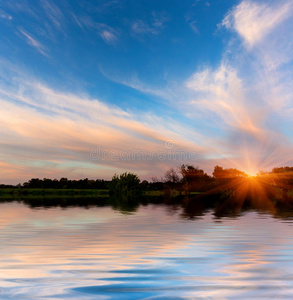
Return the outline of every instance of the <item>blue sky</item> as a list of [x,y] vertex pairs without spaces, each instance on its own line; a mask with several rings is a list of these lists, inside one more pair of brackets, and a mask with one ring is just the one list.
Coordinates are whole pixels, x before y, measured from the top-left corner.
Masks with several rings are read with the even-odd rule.
[[[293,1],[229,1],[225,0],[209,1],[90,1],[16,0],[8,2],[0,0],[0,98],[2,110],[0,135],[1,139],[0,165],[2,169],[1,182],[17,182],[26,180],[32,177],[109,178],[115,173],[132,171],[147,179],[153,176],[160,176],[171,166],[179,166],[183,163],[191,163],[211,173],[214,165],[219,164],[228,167],[236,167],[251,173],[277,165],[292,164],[292,54],[292,27]],[[108,154],[114,152],[117,156],[135,151],[144,151],[152,159],[112,159]],[[164,159],[161,154],[179,151],[186,153],[179,159]],[[105,159],[93,159],[92,154],[96,150],[107,154]]]
[[145,97],[121,86],[121,82],[130,83],[136,80],[142,82],[153,89],[160,89],[171,83],[184,80],[201,64],[215,65],[221,57],[221,50],[224,44],[216,31],[219,23],[228,7],[222,6],[225,1],[218,1],[212,5],[204,1],[85,1],[64,1],[60,3],[52,1],[17,1],[19,5],[14,3],[2,4],[2,23],[1,38],[7,42],[2,44],[1,52],[4,57],[15,64],[20,64],[34,75],[42,79],[56,88],[76,92],[85,91],[94,97],[103,97],[105,101],[127,106],[129,102],[129,96],[135,99],[144,97],[147,103],[150,97]]

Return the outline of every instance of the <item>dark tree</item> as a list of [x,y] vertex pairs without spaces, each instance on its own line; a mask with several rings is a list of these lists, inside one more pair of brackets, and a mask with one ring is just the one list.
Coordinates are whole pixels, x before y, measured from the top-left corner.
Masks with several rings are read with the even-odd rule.
[[171,168],[167,171],[166,172],[164,176],[165,182],[169,182],[175,184],[180,182],[180,178],[176,171],[173,169],[175,168]]
[[207,182],[208,184],[211,180],[211,179],[204,171],[204,170],[198,168],[191,165],[184,165],[184,163],[181,167],[182,180],[185,186],[185,190],[188,192],[193,191],[201,191],[206,190],[207,186]]

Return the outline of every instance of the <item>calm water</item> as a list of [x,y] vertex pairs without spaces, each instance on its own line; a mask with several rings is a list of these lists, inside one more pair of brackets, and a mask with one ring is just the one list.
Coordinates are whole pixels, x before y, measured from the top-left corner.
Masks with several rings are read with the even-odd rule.
[[0,299],[167,299],[293,299],[293,221],[274,218],[267,214],[250,211],[234,218],[215,218],[212,211],[207,211],[203,216],[192,219],[184,219],[180,208],[161,205],[140,206],[135,213],[122,213],[109,207],[92,207],[88,209],[77,207],[61,208],[33,209],[21,203],[0,203]]

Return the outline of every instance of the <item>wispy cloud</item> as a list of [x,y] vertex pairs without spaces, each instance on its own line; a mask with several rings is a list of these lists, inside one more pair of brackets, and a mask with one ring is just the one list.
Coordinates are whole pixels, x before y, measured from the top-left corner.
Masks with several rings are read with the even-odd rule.
[[153,12],[151,17],[149,21],[141,20],[143,19],[138,19],[133,22],[131,26],[131,30],[133,35],[140,37],[147,34],[156,35],[157,35],[164,29],[166,22],[170,19],[164,14],[160,14]]
[[[156,150],[166,151],[165,141],[171,140],[174,144],[171,151],[202,152],[206,150],[193,141],[201,139],[192,130],[173,121],[148,113],[141,112],[139,115],[124,111],[118,107],[108,105],[96,99],[59,92],[49,88],[34,79],[19,75],[12,70],[9,75],[11,80],[8,84],[0,83],[0,102],[2,109],[2,113],[0,117],[1,129],[1,158],[8,164],[20,167],[15,178],[28,179],[27,176],[35,171],[39,173],[43,166],[46,170],[46,176],[53,177],[67,172],[75,177],[90,176],[96,177],[99,173],[96,169],[103,169],[103,177],[107,174],[112,175],[116,172],[128,170],[133,171],[145,177],[159,174],[171,164],[176,166],[178,162],[166,159],[160,159]],[[138,159],[128,160],[115,160],[108,156],[103,160],[92,160],[91,153],[98,150],[110,153],[131,153],[135,151],[143,151],[143,153],[155,153],[151,161]],[[14,178],[10,170],[8,175]]]
[[292,15],[292,9],[293,1],[279,1],[272,4],[272,2],[265,2],[259,3],[252,1],[243,1],[228,13],[222,22],[221,25],[229,29],[233,29],[235,31],[242,37],[248,47],[252,47],[260,41],[281,23]]
[[0,9],[0,18],[4,19],[9,20],[9,21],[13,19],[11,15]]
[[138,78],[137,74],[133,74],[129,76],[126,76],[126,74],[120,76],[106,71],[100,66],[99,71],[108,79],[112,81],[126,86],[136,90],[142,93],[148,94],[159,97],[166,100],[173,98],[177,96],[171,88],[160,89],[156,89],[153,87],[149,86],[144,83]]
[[[38,51],[45,55],[44,53],[48,53],[38,40],[41,37],[46,42],[46,46],[49,48],[50,41],[56,43],[58,34],[62,33],[64,38],[67,34],[65,29],[66,19],[63,14],[70,13],[70,8],[66,7],[65,3],[55,2],[56,1],[41,0],[36,3],[32,3],[32,1],[22,0],[18,0],[14,1],[6,1],[3,5],[3,9],[11,14],[6,17],[12,20],[11,25],[14,25],[14,34],[18,35],[19,31],[24,35],[31,45],[38,48]],[[19,26],[23,30],[18,30]],[[1,9],[0,14],[1,16]]]
[[[245,0],[236,5],[223,19],[220,25],[233,33],[221,60],[217,66],[203,66],[181,83],[166,83],[165,87],[150,85],[142,81],[143,76],[130,74],[125,71],[119,74],[112,71],[102,73],[111,80],[152,96],[160,101],[162,105],[176,113],[176,120],[164,115],[158,116],[154,108],[150,108],[149,112],[128,111],[85,95],[74,95],[67,91],[61,92],[29,76],[23,75],[15,66],[8,71],[0,63],[0,95],[1,113],[0,117],[1,149],[0,163],[12,179],[14,171],[19,174],[19,178],[26,179],[45,170],[47,177],[66,175],[68,171],[75,177],[97,177],[100,169],[103,176],[126,170],[134,171],[146,177],[156,174],[162,174],[173,162],[176,167],[180,162],[161,161],[157,157],[151,161],[114,161],[109,159],[102,161],[92,161],[89,154],[98,146],[103,150],[120,152],[136,149],[150,152],[163,146],[166,140],[173,140],[177,150],[197,151],[199,160],[193,163],[210,171],[215,164],[225,163],[227,167],[234,166],[247,171],[247,169],[269,168],[274,165],[288,163],[292,158],[293,135],[290,129],[293,125],[292,117],[293,109],[292,65],[293,57],[293,44],[292,1],[251,1]],[[7,4],[15,14],[21,12],[37,20],[35,30],[28,26],[15,29],[18,35],[43,55],[48,56],[50,44],[42,44],[47,40],[46,31],[39,21],[38,12],[46,9],[47,13],[42,15],[54,34],[57,28],[62,28],[64,12],[50,1],[42,0],[42,7],[35,8],[29,2],[24,0],[24,6]],[[73,20],[84,32],[89,31],[104,42],[113,45],[119,42],[121,32],[118,26],[113,27],[93,19],[87,12],[80,16],[70,11]],[[147,18],[139,17],[131,23],[131,34],[138,39],[159,35],[164,29],[168,20],[165,14],[153,14]],[[195,25],[193,17],[185,21]],[[235,32],[239,38],[235,38]]]
[[115,44],[118,40],[119,33],[118,30],[114,29],[114,28],[103,23],[99,23],[95,21],[89,16],[76,16],[74,13],[72,16],[74,21],[81,29],[86,30],[84,29],[91,30],[95,30],[102,39],[108,44]]
[[225,165],[234,165],[245,170],[255,172],[260,169],[293,162],[291,154],[293,149],[292,138],[282,129],[292,125],[290,113],[293,106],[293,91],[289,83],[293,78],[291,67],[293,44],[289,42],[293,37],[292,30],[292,23],[282,26],[282,22],[285,22],[292,13],[292,1],[283,3],[242,1],[227,14],[221,25],[238,33],[245,42],[244,46],[234,40],[223,54],[223,59],[220,66],[216,68],[204,68],[193,74],[186,82],[186,87],[193,92],[192,100],[185,103],[185,107],[190,113],[191,117],[201,110],[206,118],[209,112],[212,120],[208,120],[220,131],[223,138],[216,142],[214,152],[218,154],[218,162],[226,161]]
[[105,42],[109,43],[113,43],[117,39],[115,35],[111,32],[107,30],[102,30],[100,33],[100,35]]
[[258,131],[257,123],[261,120],[260,110],[254,112],[254,115],[249,112],[249,104],[246,97],[242,81],[238,76],[236,70],[226,65],[222,64],[218,69],[214,70],[206,69],[196,73],[187,81],[186,86],[198,93],[197,100],[191,102],[198,105],[199,105],[208,109],[220,116],[221,120],[231,127],[236,128],[254,133]]
[[26,42],[31,46],[37,49],[42,55],[47,56],[48,56],[46,48],[38,41],[34,38],[28,33],[23,30],[24,29],[19,29],[20,33],[26,38]]
[[63,19],[63,15],[61,11],[57,5],[55,5],[53,1],[43,0],[41,0],[41,4],[45,12],[45,13],[54,26],[58,28],[61,28],[61,23]]
[[134,21],[131,27],[132,31],[136,34],[143,34],[147,33],[158,34],[159,32],[157,28],[153,27],[141,20],[138,20]]
[[111,27],[104,24],[99,24],[98,29],[99,34],[104,41],[109,44],[113,44],[119,39],[117,38],[118,34],[117,31],[112,28]]
[[193,21],[189,23],[190,28],[192,29],[194,33],[199,34],[200,34],[200,32],[197,25],[196,26],[197,22],[195,21]]
[[257,96],[252,93],[254,86],[251,91],[244,81],[240,79],[236,70],[229,66],[222,64],[219,68],[214,70],[208,69],[195,73],[188,81],[186,86],[195,92],[195,100],[191,101],[194,110],[200,109],[206,116],[208,111],[213,113],[213,124],[225,132],[225,139],[216,143],[214,151],[219,154],[219,161],[226,159],[226,164],[233,164],[238,167],[247,171],[254,172],[261,168],[265,168],[272,167],[274,163],[284,163],[283,159],[288,162],[291,159],[289,154],[293,148],[289,141],[277,126],[271,128],[267,125],[273,114],[275,119],[281,117],[270,108],[260,96],[259,90]]
[[21,0],[23,1],[2,1],[1,4],[3,9],[7,9],[12,12],[19,14],[19,13],[23,13],[28,15],[31,17],[37,18],[38,15],[37,15],[32,6],[30,1],[26,0]]
[[197,23],[197,19],[196,21],[194,13],[190,12],[188,12],[185,16],[185,20],[188,24],[194,33],[199,34],[200,34],[199,27],[198,29]]

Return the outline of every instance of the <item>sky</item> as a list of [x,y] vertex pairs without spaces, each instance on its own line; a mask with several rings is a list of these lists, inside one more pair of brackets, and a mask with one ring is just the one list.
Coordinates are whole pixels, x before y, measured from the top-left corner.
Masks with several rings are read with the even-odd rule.
[[252,175],[261,170],[269,170],[275,166],[292,165],[293,135],[292,131],[293,93],[293,0],[269,1],[246,0],[242,1],[224,0],[147,1],[123,0],[112,1],[38,0],[0,0],[0,183],[19,183],[34,177],[45,178],[99,178],[110,179],[115,173],[134,172],[143,180],[161,176],[171,167],[178,167],[184,163],[200,167],[210,175],[215,165],[240,169]]

